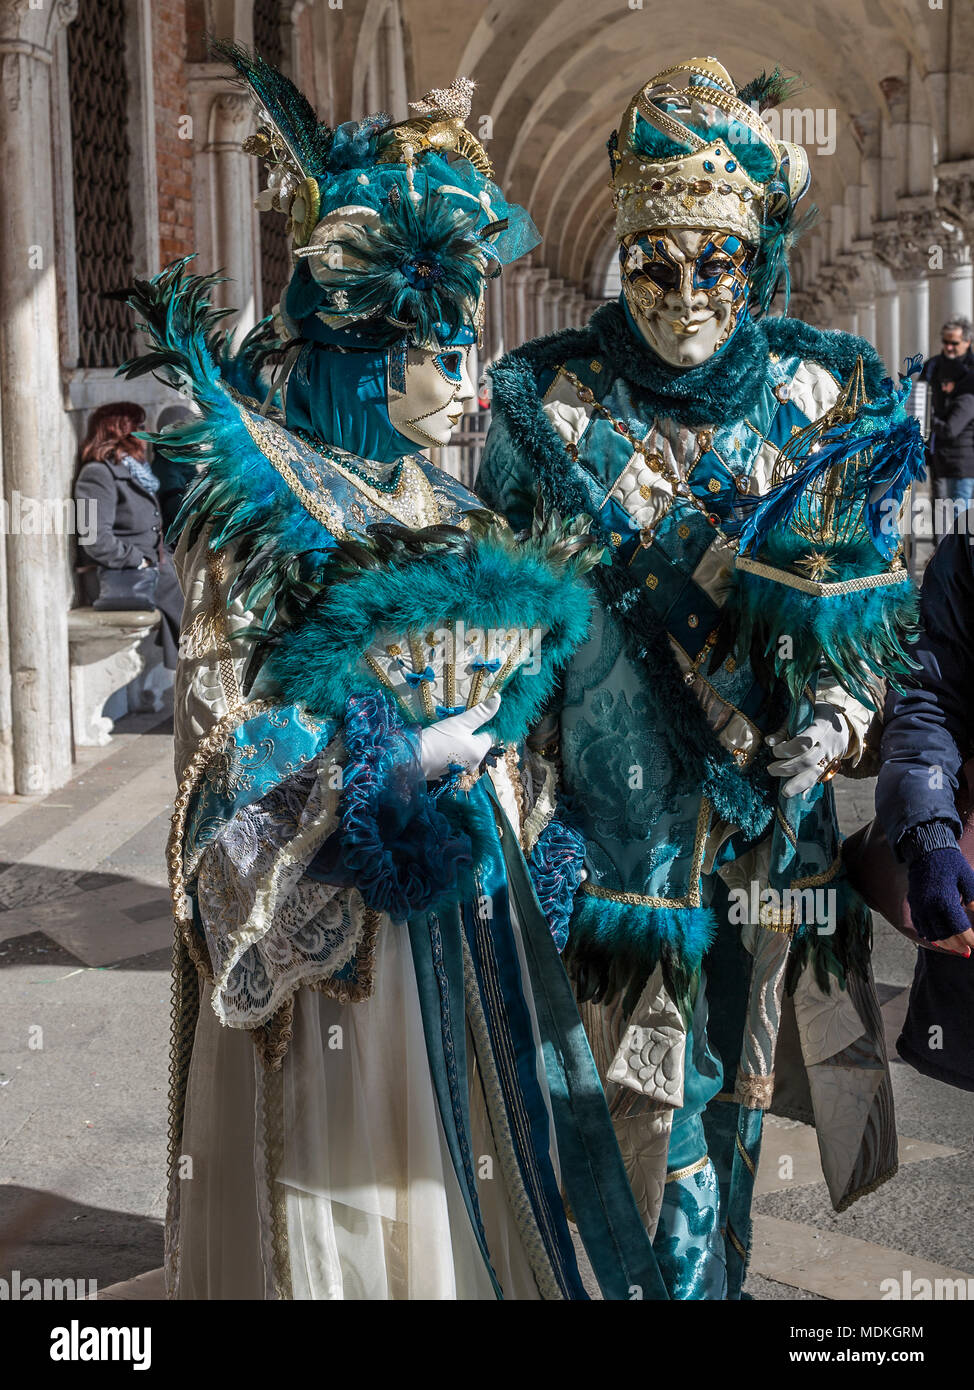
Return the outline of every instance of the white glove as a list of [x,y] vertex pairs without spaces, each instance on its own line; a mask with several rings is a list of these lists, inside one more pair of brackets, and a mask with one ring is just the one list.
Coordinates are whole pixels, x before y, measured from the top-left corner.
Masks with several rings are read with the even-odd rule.
[[816,784],[830,765],[848,752],[849,730],[840,712],[830,704],[816,704],[813,719],[801,734],[784,741],[782,732],[766,737],[766,743],[775,749],[776,759],[769,764],[768,770],[773,776],[790,778],[783,786],[783,793],[787,797],[803,794]]
[[424,729],[419,734],[420,760],[423,773],[427,781],[435,781],[447,773],[451,764],[461,766],[469,772],[477,768],[493,744],[490,734],[476,732],[496,715],[501,703],[501,696],[497,693],[460,714],[443,719]]

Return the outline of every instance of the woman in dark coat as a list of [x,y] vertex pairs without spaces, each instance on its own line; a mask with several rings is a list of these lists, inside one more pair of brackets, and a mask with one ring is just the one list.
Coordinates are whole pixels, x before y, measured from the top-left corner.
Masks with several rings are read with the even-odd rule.
[[93,540],[78,547],[94,566],[80,567],[85,598],[90,604],[98,595],[100,571],[157,567],[158,577],[154,605],[162,615],[159,637],[166,668],[176,669],[183,600],[170,553],[164,545],[162,516],[158,500],[159,482],[147,461],[145,443],[134,435],[146,423],[143,407],[129,402],[112,402],[94,410],[81,451],[81,466],[75,485],[75,498],[86,502],[96,534]]
[[967,905],[974,902],[974,871],[957,845],[963,827],[954,802],[962,767],[974,750],[974,553],[968,536],[954,533],[946,537],[926,571],[921,599],[924,630],[915,652],[921,668],[904,694],[891,693],[887,703],[876,809],[890,844],[908,867],[910,913],[922,947],[919,951],[907,1018],[896,1048],[902,1058],[924,1074],[967,1090],[974,1088],[974,917]]

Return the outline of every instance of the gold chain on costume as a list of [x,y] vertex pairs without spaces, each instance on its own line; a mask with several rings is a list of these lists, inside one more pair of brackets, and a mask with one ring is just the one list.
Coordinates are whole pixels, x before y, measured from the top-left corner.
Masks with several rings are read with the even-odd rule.
[[[628,440],[634,452],[642,456],[647,466],[667,479],[673,488],[675,495],[699,511],[713,528],[716,535],[726,542],[730,539],[720,529],[718,517],[694,494],[687,481],[676,469],[669,464],[661,451],[651,449],[644,439],[638,439],[626,423],[618,419],[596,398],[592,389],[585,385],[569,368],[561,365],[558,370],[573,386],[580,400],[608,422],[616,432]],[[711,429],[697,431],[696,438],[700,446],[697,460],[711,448],[713,433]]]

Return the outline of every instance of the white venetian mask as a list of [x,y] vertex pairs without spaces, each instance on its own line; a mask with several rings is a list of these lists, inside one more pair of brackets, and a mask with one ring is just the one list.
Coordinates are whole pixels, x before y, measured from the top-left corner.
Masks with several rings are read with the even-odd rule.
[[390,388],[388,396],[388,414],[393,427],[400,433],[423,447],[447,445],[462,416],[464,402],[472,399],[475,393],[468,369],[470,345],[456,345],[436,349],[408,348],[405,369],[405,391],[398,392]]
[[753,252],[747,244],[731,233],[714,230],[691,230],[670,227],[630,235],[619,245],[623,287],[629,309],[644,339],[658,356],[673,366],[690,367],[707,360],[725,344],[747,310]]

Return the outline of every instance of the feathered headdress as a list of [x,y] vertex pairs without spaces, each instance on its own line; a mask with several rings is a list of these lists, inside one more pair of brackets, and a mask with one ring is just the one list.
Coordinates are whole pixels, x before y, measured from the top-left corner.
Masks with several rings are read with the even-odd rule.
[[383,112],[332,129],[319,121],[309,102],[281,72],[237,45],[214,41],[213,52],[233,66],[260,106],[259,126],[243,147],[263,160],[268,170],[267,186],[258,199],[258,208],[286,213],[296,268],[282,305],[284,324],[296,336],[315,336],[348,347],[363,339],[370,344],[443,342],[475,324],[485,281],[541,240],[524,210],[503,200],[482,143],[465,127],[474,83],[460,77],[448,88],[434,88],[411,107],[417,114],[398,124]]

